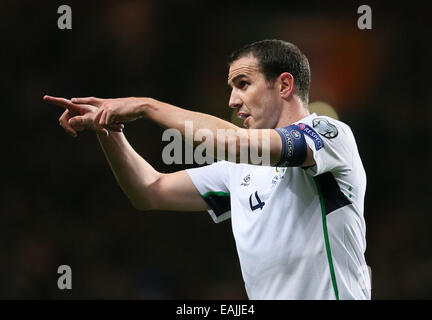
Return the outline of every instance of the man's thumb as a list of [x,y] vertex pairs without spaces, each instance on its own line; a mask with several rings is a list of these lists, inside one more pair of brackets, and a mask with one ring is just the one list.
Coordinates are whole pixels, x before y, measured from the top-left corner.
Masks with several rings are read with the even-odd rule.
[[70,118],[68,121],[69,124],[73,127],[77,126],[81,126],[85,125],[85,120],[83,116],[77,116]]

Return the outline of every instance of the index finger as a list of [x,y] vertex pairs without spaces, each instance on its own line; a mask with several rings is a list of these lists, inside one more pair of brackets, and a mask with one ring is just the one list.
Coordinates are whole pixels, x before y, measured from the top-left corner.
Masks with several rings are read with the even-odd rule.
[[51,104],[55,104],[56,105],[67,108],[71,106],[72,102],[71,104],[70,100],[64,98],[56,97],[45,95],[43,98],[43,100]]
[[72,112],[78,112],[82,109],[80,107],[74,104],[69,100],[64,98],[56,97],[45,95],[43,98],[43,100],[51,104],[57,105],[65,108],[71,111]]

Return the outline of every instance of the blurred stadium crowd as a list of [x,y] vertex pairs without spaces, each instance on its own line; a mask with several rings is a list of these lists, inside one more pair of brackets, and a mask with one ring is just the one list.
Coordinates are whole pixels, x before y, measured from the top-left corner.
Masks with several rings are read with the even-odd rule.
[[[368,177],[365,213],[367,228],[367,261],[372,270],[372,295],[374,299],[401,299],[432,298],[432,271],[430,188],[431,145],[429,141],[432,97],[430,87],[431,58],[430,27],[427,11],[421,3],[399,7],[370,2],[373,15],[373,30],[358,30],[357,25],[359,3],[331,2],[325,5],[319,1],[251,4],[241,3],[212,4],[202,1],[134,1],[68,2],[73,12],[73,30],[59,30],[57,9],[62,3],[56,1],[38,2],[5,0],[0,3],[1,64],[0,93],[2,104],[2,177],[0,239],[0,299],[102,298],[137,299],[246,299],[230,223],[214,224],[207,213],[161,212],[138,212],[130,204],[116,183],[93,133],[85,132],[73,140],[57,125],[62,109],[43,103],[42,95],[115,97],[132,96],[149,96],[180,106],[229,119],[226,57],[232,51],[249,42],[269,38],[283,39],[295,43],[309,57],[312,73],[311,102],[323,101],[334,107],[340,118],[353,129]],[[171,173],[187,166],[165,166],[161,158],[163,129],[144,120],[126,125],[125,134],[135,149],[158,170]],[[73,290],[62,291],[57,288],[57,267],[64,264],[70,265],[73,273]]]

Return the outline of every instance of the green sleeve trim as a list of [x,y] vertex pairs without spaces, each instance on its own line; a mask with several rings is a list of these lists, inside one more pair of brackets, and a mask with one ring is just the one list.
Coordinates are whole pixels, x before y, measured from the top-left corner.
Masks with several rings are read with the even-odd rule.
[[229,198],[230,194],[231,193],[227,193],[222,191],[211,191],[207,192],[201,195],[204,198],[206,198],[210,196],[228,196]]
[[231,209],[230,200],[230,193],[225,192],[221,191],[211,191],[205,193],[201,195],[204,200],[208,205],[214,213],[217,218],[218,218],[228,211],[232,210]]

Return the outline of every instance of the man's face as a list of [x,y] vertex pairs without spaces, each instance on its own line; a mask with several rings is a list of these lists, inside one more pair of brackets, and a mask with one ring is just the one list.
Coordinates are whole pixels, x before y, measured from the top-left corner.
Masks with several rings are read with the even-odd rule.
[[268,82],[266,82],[265,77],[259,70],[257,59],[251,55],[242,57],[232,63],[229,69],[228,81],[228,85],[232,87],[229,103],[229,107],[237,109],[237,116],[244,120],[243,125],[247,128],[260,129],[275,128],[279,120],[282,100],[279,93],[279,86],[275,85],[270,88]]

